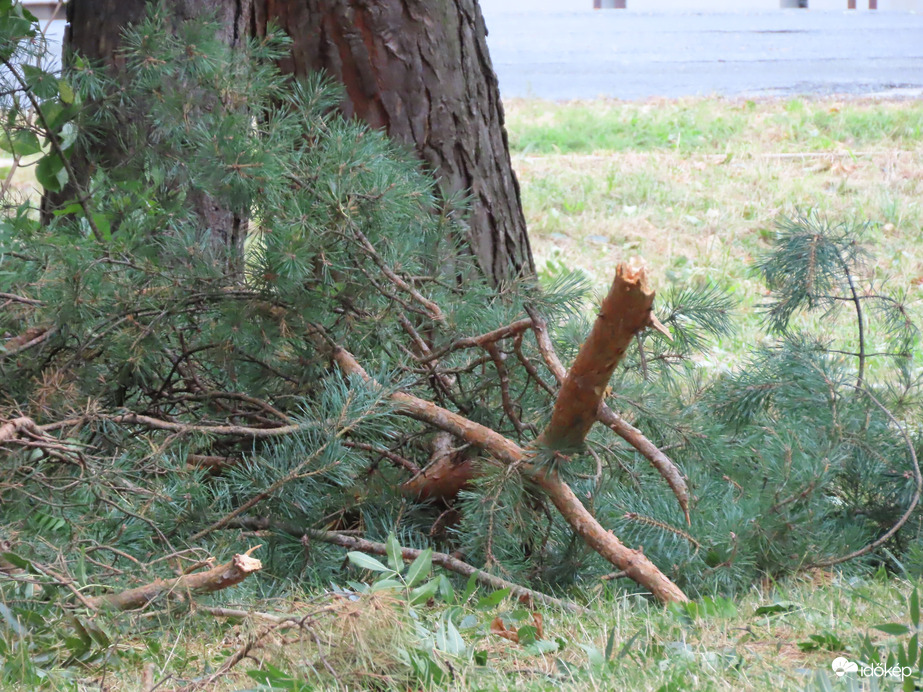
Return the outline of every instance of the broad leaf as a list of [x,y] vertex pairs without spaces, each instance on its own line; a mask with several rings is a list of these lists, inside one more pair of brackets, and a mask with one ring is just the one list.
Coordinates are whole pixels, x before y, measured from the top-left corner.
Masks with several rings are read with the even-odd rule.
[[347,558],[355,565],[363,569],[382,572],[392,572],[392,570],[378,560],[364,553],[355,551],[347,552]]
[[34,94],[41,99],[46,99],[54,97],[58,95],[58,81],[55,76],[41,69],[27,64],[21,65],[24,79]]
[[403,567],[403,562],[401,548],[394,534],[395,533],[389,533],[386,543],[386,550],[389,563],[392,569],[396,572],[400,572]]
[[62,79],[58,81],[58,91],[60,98],[63,103],[70,104],[74,102],[75,98],[75,94],[70,84],[66,80]]
[[918,589],[915,587],[910,597],[910,615],[912,624],[915,628],[919,628],[920,624],[920,609]]
[[479,599],[477,603],[477,608],[482,609],[488,609],[496,606],[504,600],[510,593],[510,589],[508,588],[501,589]]
[[24,129],[19,129],[11,135],[5,132],[0,138],[0,148],[13,154],[20,157],[27,156],[41,152],[41,145],[37,136],[33,131]]
[[911,631],[908,626],[898,623],[885,623],[873,626],[877,630],[893,635],[898,636],[909,633]]
[[438,582],[432,580],[412,590],[410,596],[410,601],[411,605],[415,605],[424,603],[434,596],[438,587]]
[[427,548],[419,554],[409,568],[406,576],[408,587],[412,587],[416,585],[430,574],[432,563],[432,548]]
[[37,165],[35,174],[38,182],[47,190],[55,192],[61,191],[68,180],[68,174],[64,167],[63,161],[55,153],[49,153],[42,158]]

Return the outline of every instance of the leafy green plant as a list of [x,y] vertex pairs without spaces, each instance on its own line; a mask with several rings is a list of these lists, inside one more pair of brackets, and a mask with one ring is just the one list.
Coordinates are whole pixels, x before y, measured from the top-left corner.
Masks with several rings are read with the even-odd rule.
[[46,680],[71,677],[73,673],[59,674],[63,671],[93,667],[109,662],[116,653],[113,636],[105,620],[81,610],[70,612],[60,607],[70,593],[55,575],[37,567],[29,561],[12,552],[0,553],[4,572],[9,575],[10,581],[3,585],[3,599],[0,603],[0,661],[4,679],[20,681],[24,685],[42,686]]
[[401,554],[401,548],[394,534],[390,533],[387,539],[388,565],[384,564],[376,558],[365,553],[356,551],[349,552],[347,556],[350,562],[357,567],[381,574],[369,586],[359,582],[350,582],[350,586],[361,593],[380,590],[399,591],[410,606],[425,603],[439,593],[445,600],[451,600],[454,594],[453,586],[443,574],[430,579],[432,568],[432,549],[428,548],[422,551],[406,568]]
[[883,642],[875,642],[867,633],[862,639],[856,651],[857,658],[866,666],[879,666],[889,671],[900,669],[903,690],[910,692],[921,687],[921,663],[923,663],[923,647],[920,640],[921,628],[919,587],[915,586],[909,597],[902,598],[908,610],[908,621],[877,624],[874,628],[894,638]]
[[[404,491],[433,459],[435,427],[399,417],[393,392],[409,392],[527,447],[548,417],[555,399],[554,379],[538,342],[524,329],[483,346],[475,337],[522,321],[527,308],[545,317],[554,346],[569,363],[588,331],[586,278],[552,261],[537,286],[530,276],[497,289],[485,281],[463,247],[463,209],[441,198],[416,161],[381,135],[336,115],[337,89],[316,77],[298,82],[278,72],[288,41],[276,31],[232,53],[206,22],[173,27],[154,5],[148,18],[126,34],[124,56],[132,76],[119,83],[80,58],[60,77],[21,61],[38,34],[19,8],[5,13],[2,32],[20,30],[3,79],[12,101],[1,139],[24,166],[34,155],[37,177],[49,194],[41,211],[29,200],[9,200],[0,231],[2,416],[5,433],[0,495],[9,539],[38,574],[58,573],[55,599],[21,605],[20,583],[3,578],[0,585],[12,679],[29,685],[47,666],[62,670],[75,659],[90,666],[114,652],[111,640],[65,620],[64,601],[201,567],[212,554],[246,549],[255,529],[265,541],[265,569],[240,588],[244,598],[286,596],[299,585],[342,580],[342,554],[309,538],[322,526],[388,541],[385,560],[351,552],[350,564],[378,575],[370,584],[352,580],[337,596],[380,600],[383,622],[371,621],[370,659],[352,656],[340,642],[326,642],[343,660],[425,685],[449,684],[452,659],[487,666],[494,623],[526,658],[576,649],[565,637],[544,638],[533,614],[521,607],[504,608],[505,590],[477,596],[473,580],[460,594],[447,576],[434,576],[429,548],[405,567],[395,533],[411,544],[438,544],[511,577],[580,598],[602,576],[611,589],[638,589],[580,540],[518,465],[504,466],[473,442],[452,447],[452,466],[472,469],[458,497],[428,497]],[[919,411],[911,354],[918,338],[903,297],[886,294],[881,278],[868,271],[859,228],[810,216],[782,222],[758,268],[771,293],[766,315],[771,336],[742,365],[715,373],[700,367],[705,352],[731,332],[734,303],[723,286],[699,280],[663,293],[655,309],[673,340],[654,332],[634,341],[612,385],[611,405],[682,468],[688,482],[688,517],[641,452],[600,426],[555,470],[597,519],[651,558],[693,596],[710,595],[678,611],[682,621],[698,626],[734,612],[728,597],[757,583],[856,554],[855,572],[878,566],[880,546],[902,559],[919,535],[919,469],[913,470],[914,429],[904,433]],[[621,654],[687,663],[696,656],[672,640],[615,645],[611,632],[607,646],[586,648],[589,675],[610,675]],[[726,130],[723,122],[706,131],[682,116],[651,131],[651,147],[694,147]],[[854,314],[854,345],[794,328]],[[202,214],[204,200],[237,219],[237,235],[222,237]],[[267,668],[257,681],[280,686],[328,673]],[[342,343],[371,371],[343,376],[329,361],[346,356]],[[637,201],[662,193],[649,175]],[[46,621],[68,623],[54,632],[39,626],[31,607]],[[102,139],[112,144],[103,156],[93,144]],[[561,207],[577,214],[584,198]],[[193,105],[189,93],[213,107]]]

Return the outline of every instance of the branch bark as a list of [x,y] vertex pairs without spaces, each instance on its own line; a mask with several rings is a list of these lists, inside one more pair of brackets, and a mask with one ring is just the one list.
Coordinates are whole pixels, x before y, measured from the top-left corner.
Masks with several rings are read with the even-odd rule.
[[433,499],[453,499],[458,493],[477,473],[472,461],[468,456],[467,449],[459,450],[453,448],[454,436],[440,431],[433,440],[433,452],[428,465],[423,469],[418,471],[412,478],[401,485],[401,491],[420,500]]
[[[597,420],[607,426],[644,456],[669,484],[683,511],[688,525],[690,521],[688,508],[689,500],[688,489],[684,476],[675,463],[640,431],[632,426],[602,401],[597,411]],[[564,383],[567,373],[554,348],[544,320],[532,311],[529,311],[533,321],[533,331],[540,351],[548,367],[560,386]]]
[[602,303],[591,333],[581,347],[571,368],[565,377],[556,401],[550,422],[535,444],[556,450],[567,451],[579,447],[597,418],[597,412],[605,394],[610,378],[636,333],[651,325],[651,313],[655,292],[649,289],[644,269],[620,264],[609,292]]
[[30,431],[41,434],[37,424],[31,418],[25,417],[21,417],[12,419],[0,426],[0,443],[15,439],[21,431]]
[[[654,596],[664,602],[684,602],[689,600],[684,593],[657,568],[641,551],[628,548],[612,533],[606,531],[582,504],[568,485],[553,473],[547,473],[529,463],[527,452],[515,443],[493,430],[417,397],[404,392],[395,392],[391,397],[402,414],[440,428],[484,450],[503,463],[513,465],[543,489],[570,525],[581,538],[620,570],[625,570],[628,576],[651,591]],[[351,354],[338,345],[329,345],[318,332],[314,336],[319,347],[329,349],[333,359],[343,373],[357,375],[368,382],[372,379]]]
[[136,609],[146,605],[155,599],[169,592],[209,593],[227,588],[239,583],[262,567],[260,560],[249,556],[250,550],[247,554],[237,554],[229,562],[206,571],[182,576],[172,579],[164,580],[158,579],[149,584],[113,594],[87,598],[88,605],[97,609],[106,606],[122,611]]
[[[289,523],[272,521],[264,518],[244,517],[236,520],[230,526],[247,530],[256,531],[275,529],[296,537],[306,537],[353,550],[384,556],[388,554],[386,544],[333,532],[299,527]],[[509,588],[512,596],[519,598],[528,598],[537,603],[554,606],[574,612],[582,612],[586,610],[577,605],[522,586],[488,573],[448,554],[433,551],[432,563],[467,577],[474,575],[478,582],[490,587],[498,589]],[[413,548],[401,547],[401,557],[406,562],[413,562],[423,551]]]

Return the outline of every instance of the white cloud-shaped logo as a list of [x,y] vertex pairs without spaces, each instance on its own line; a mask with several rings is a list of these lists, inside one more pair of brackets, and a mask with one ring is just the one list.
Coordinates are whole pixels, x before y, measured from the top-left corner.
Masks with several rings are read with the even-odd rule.
[[841,677],[847,673],[852,672],[858,672],[858,664],[843,657],[838,657],[831,663],[834,673],[839,677]]

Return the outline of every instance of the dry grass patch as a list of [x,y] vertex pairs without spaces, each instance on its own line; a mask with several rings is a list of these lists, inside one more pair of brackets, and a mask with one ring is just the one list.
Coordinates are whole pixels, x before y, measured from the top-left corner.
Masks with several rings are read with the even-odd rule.
[[[553,273],[564,267],[584,271],[595,287],[605,287],[615,264],[637,255],[647,260],[657,290],[711,281],[735,294],[742,308],[741,333],[716,345],[718,360],[761,338],[754,307],[762,301],[765,290],[748,269],[754,259],[767,248],[778,218],[814,210],[833,221],[868,223],[864,238],[876,259],[870,275],[888,291],[907,291],[911,303],[920,297],[923,280],[923,214],[923,105],[908,101],[732,101],[720,100],[658,101],[639,104],[606,101],[559,104],[517,101],[509,105],[513,162],[521,183],[532,246],[540,272]],[[651,131],[670,127],[699,134],[694,143],[653,146]],[[627,122],[639,134],[635,143],[611,140],[604,131],[616,120]],[[577,122],[582,139],[572,147],[558,147],[555,142],[570,142]]]

